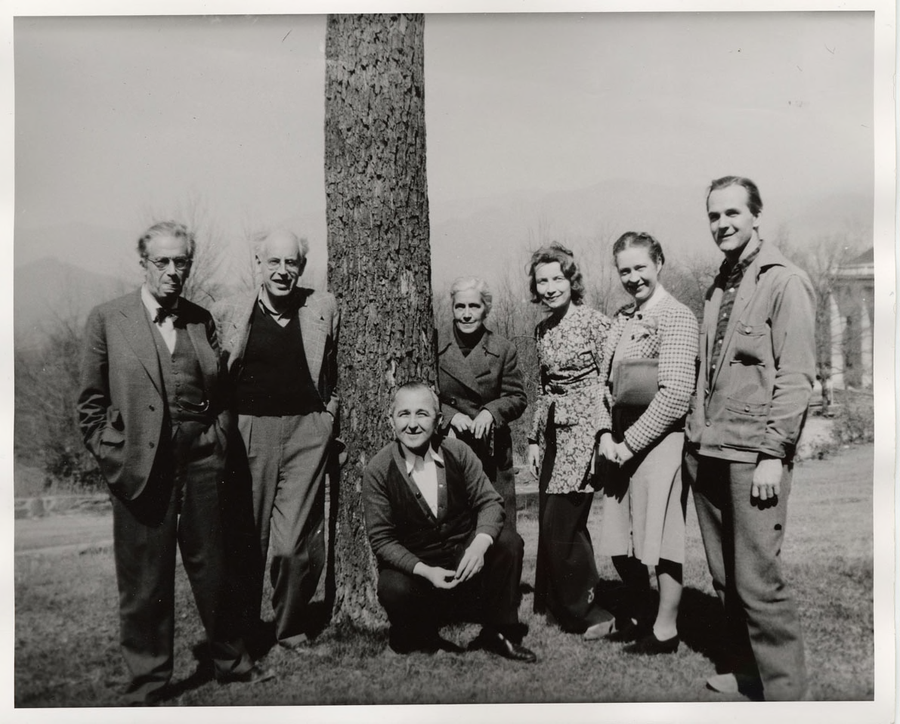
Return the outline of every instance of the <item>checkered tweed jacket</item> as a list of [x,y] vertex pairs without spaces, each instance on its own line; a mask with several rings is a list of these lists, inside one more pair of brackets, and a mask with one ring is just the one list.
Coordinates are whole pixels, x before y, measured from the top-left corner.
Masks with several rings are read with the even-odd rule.
[[[631,340],[619,355],[621,359],[642,358],[659,358],[658,381],[659,390],[648,407],[627,429],[624,436],[625,444],[635,453],[641,452],[681,423],[688,409],[690,398],[694,391],[699,344],[699,331],[696,316],[684,305],[668,293],[644,314],[635,311],[633,302],[617,311],[603,350],[602,368],[604,378],[611,379],[613,356],[629,320],[633,319]],[[600,431],[612,430],[611,410],[613,399],[611,391],[607,384],[601,414]]]

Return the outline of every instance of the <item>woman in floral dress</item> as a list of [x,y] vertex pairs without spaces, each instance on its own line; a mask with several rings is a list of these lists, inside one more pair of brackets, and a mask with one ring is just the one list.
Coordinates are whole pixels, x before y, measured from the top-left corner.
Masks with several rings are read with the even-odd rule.
[[549,613],[563,629],[592,639],[607,635],[614,625],[614,617],[595,601],[595,588],[599,579],[587,522],[593,497],[590,475],[604,387],[599,371],[599,360],[610,323],[608,317],[583,305],[584,285],[571,251],[555,243],[532,254],[529,267],[532,301],[544,304],[550,315],[537,326],[535,334],[540,366],[541,390],[537,400],[529,440],[528,468],[539,480],[539,531],[534,610],[538,613]]

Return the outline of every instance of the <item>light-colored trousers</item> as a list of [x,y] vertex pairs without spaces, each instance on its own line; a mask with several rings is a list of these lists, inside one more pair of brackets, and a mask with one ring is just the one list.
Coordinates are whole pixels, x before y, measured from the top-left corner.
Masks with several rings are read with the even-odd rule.
[[732,673],[761,680],[766,700],[801,700],[806,693],[807,679],[799,616],[781,570],[780,560],[792,474],[792,466],[785,466],[776,503],[763,503],[750,497],[755,464],[728,461],[694,454],[691,450],[685,450],[683,471],[684,483],[692,487],[698,519],[714,587],[725,608],[728,647],[733,658]]
[[[324,512],[325,478],[333,421],[331,415],[323,411],[303,415],[278,417],[239,415],[238,427],[246,450],[252,482],[253,510],[263,569],[269,552],[271,556],[269,572],[273,589],[272,604],[275,616],[275,636],[280,645],[290,646],[306,639],[309,625],[309,605],[317,589],[325,563],[325,519]],[[261,603],[263,580],[258,578],[255,600]]]

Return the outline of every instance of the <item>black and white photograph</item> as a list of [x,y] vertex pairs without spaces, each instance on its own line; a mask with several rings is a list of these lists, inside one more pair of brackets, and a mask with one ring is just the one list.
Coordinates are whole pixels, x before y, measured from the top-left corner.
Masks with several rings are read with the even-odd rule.
[[163,707],[175,720],[448,721],[753,721],[888,722],[896,719],[896,6],[891,2],[629,3],[294,3],[290,2],[4,2],[7,169],[3,213],[13,255],[5,357],[9,552],[5,566],[9,639],[5,721],[121,721],[121,707]]

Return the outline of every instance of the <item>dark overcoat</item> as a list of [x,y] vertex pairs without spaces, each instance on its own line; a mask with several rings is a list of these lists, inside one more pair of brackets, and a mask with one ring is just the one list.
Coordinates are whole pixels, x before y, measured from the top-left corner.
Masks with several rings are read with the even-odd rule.
[[451,332],[440,336],[438,350],[440,401],[444,428],[448,427],[451,418],[459,411],[474,419],[481,410],[488,410],[494,418],[493,449],[492,454],[476,449],[489,478],[496,483],[496,472],[510,470],[513,466],[511,437],[509,424],[521,416],[526,408],[527,402],[522,374],[518,366],[516,347],[511,342],[485,328],[485,334],[467,357],[463,356]]

